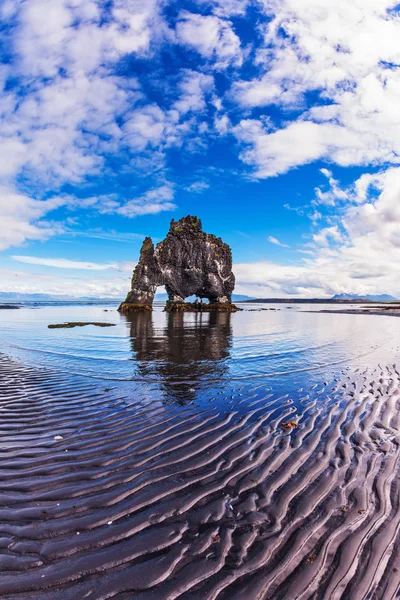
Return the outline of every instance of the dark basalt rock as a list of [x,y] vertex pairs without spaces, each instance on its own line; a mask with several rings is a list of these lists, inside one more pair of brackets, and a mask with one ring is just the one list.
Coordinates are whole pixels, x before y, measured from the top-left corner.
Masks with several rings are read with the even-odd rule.
[[67,323],[57,324],[49,324],[48,327],[50,329],[71,328],[88,326],[89,325],[100,327],[109,327],[114,326],[116,325],[112,323],[98,322],[65,322]]
[[239,310],[231,304],[231,296],[236,282],[232,269],[232,258],[230,246],[214,235],[203,232],[200,219],[194,216],[188,216],[176,222],[172,219],[167,237],[154,248],[151,238],[146,237],[141,248],[140,258],[132,276],[132,288],[119,310],[123,312],[137,310],[143,311],[145,306],[151,307],[157,287],[164,285],[168,294],[167,310],[206,310],[204,305],[193,303],[186,308],[175,306],[177,304],[181,305],[186,297],[193,295],[208,299],[215,309],[224,305],[226,310]]
[[234,305],[230,303],[204,303],[196,302],[192,303],[176,302],[170,302],[168,301],[164,309],[165,312],[234,312],[243,310]]

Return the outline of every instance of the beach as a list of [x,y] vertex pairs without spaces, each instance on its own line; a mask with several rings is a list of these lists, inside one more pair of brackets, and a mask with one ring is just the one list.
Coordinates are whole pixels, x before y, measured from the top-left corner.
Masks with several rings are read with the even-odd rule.
[[[331,346],[321,338],[320,350],[333,359],[324,366],[306,363],[295,347],[289,363],[282,347],[278,363],[276,348],[282,343],[282,321],[297,327],[304,318],[308,331],[314,318],[333,318],[327,315],[296,314],[289,310],[286,317],[276,312],[210,316],[200,324],[182,315],[125,318],[106,314],[106,318],[130,333],[132,355],[140,367],[131,380],[123,379],[121,367],[112,379],[86,365],[88,375],[57,369],[34,352],[12,357],[12,347],[0,356],[1,430],[0,462],[1,478],[0,534],[1,552],[0,597],[6,599],[170,599],[353,599],[395,599],[400,582],[399,532],[400,374],[396,363],[376,360],[396,353],[395,346],[370,348],[370,354],[359,352],[340,362],[341,345]],[[108,349],[115,346],[115,328],[44,331],[44,325],[53,315],[38,313],[33,321],[27,308],[22,325],[36,339],[42,321],[44,335],[58,335],[59,352],[72,342],[77,352],[89,354],[89,342],[99,350],[99,335]],[[266,365],[267,331],[275,331],[275,367],[270,373],[260,373],[259,361]],[[237,363],[240,327],[266,321],[263,344],[254,334],[240,339],[241,367]],[[364,321],[387,324],[382,317],[359,318]],[[244,367],[257,347],[259,356]],[[166,327],[161,338],[159,323]],[[102,307],[93,316],[98,321]],[[292,364],[292,373],[282,371]]]

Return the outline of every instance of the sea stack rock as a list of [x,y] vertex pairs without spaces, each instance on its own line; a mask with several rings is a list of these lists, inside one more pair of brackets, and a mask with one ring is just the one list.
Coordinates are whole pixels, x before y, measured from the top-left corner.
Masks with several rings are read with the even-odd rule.
[[[152,240],[148,236],[143,242],[139,261],[133,273],[131,290],[118,309],[122,312],[151,310],[154,297],[157,287],[164,285],[168,294],[167,311],[232,311],[239,310],[236,306],[231,304],[231,296],[236,282],[232,269],[232,256],[230,246],[214,235],[203,232],[200,219],[189,215],[176,222],[172,219],[167,237],[154,248]],[[209,303],[184,303],[185,298],[192,295],[208,299]]]

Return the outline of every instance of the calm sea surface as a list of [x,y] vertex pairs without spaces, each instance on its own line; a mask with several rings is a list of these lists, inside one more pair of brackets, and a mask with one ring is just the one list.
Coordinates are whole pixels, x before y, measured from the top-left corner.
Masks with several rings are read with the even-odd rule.
[[[160,399],[181,403],[210,401],[214,388],[227,391],[230,386],[239,387],[267,379],[273,389],[287,392],[327,380],[344,369],[355,369],[395,363],[398,358],[400,342],[400,319],[386,316],[311,313],[327,306],[266,305],[246,304],[243,312],[233,314],[215,313],[168,314],[162,311],[162,305],[156,306],[152,314],[137,314],[127,317],[117,313],[117,304],[51,305],[27,305],[17,310],[0,310],[1,352],[28,365],[50,368],[69,374],[77,374],[102,380],[109,386],[124,382],[133,390],[137,387],[143,395],[157,395]],[[48,324],[67,321],[102,321],[115,324],[114,328],[91,327],[48,330]]]

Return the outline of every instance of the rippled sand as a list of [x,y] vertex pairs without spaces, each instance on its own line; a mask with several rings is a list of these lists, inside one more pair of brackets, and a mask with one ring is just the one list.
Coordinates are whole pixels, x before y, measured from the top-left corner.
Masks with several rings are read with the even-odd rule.
[[56,599],[181,600],[330,599],[395,599],[400,584],[399,527],[400,378],[395,366],[345,373],[339,378],[279,399],[261,382],[225,392],[227,411],[218,411],[210,397],[209,409],[149,403],[116,387],[109,389],[89,380],[21,366],[4,358],[0,359],[1,429],[0,460],[0,598],[5,599]]

